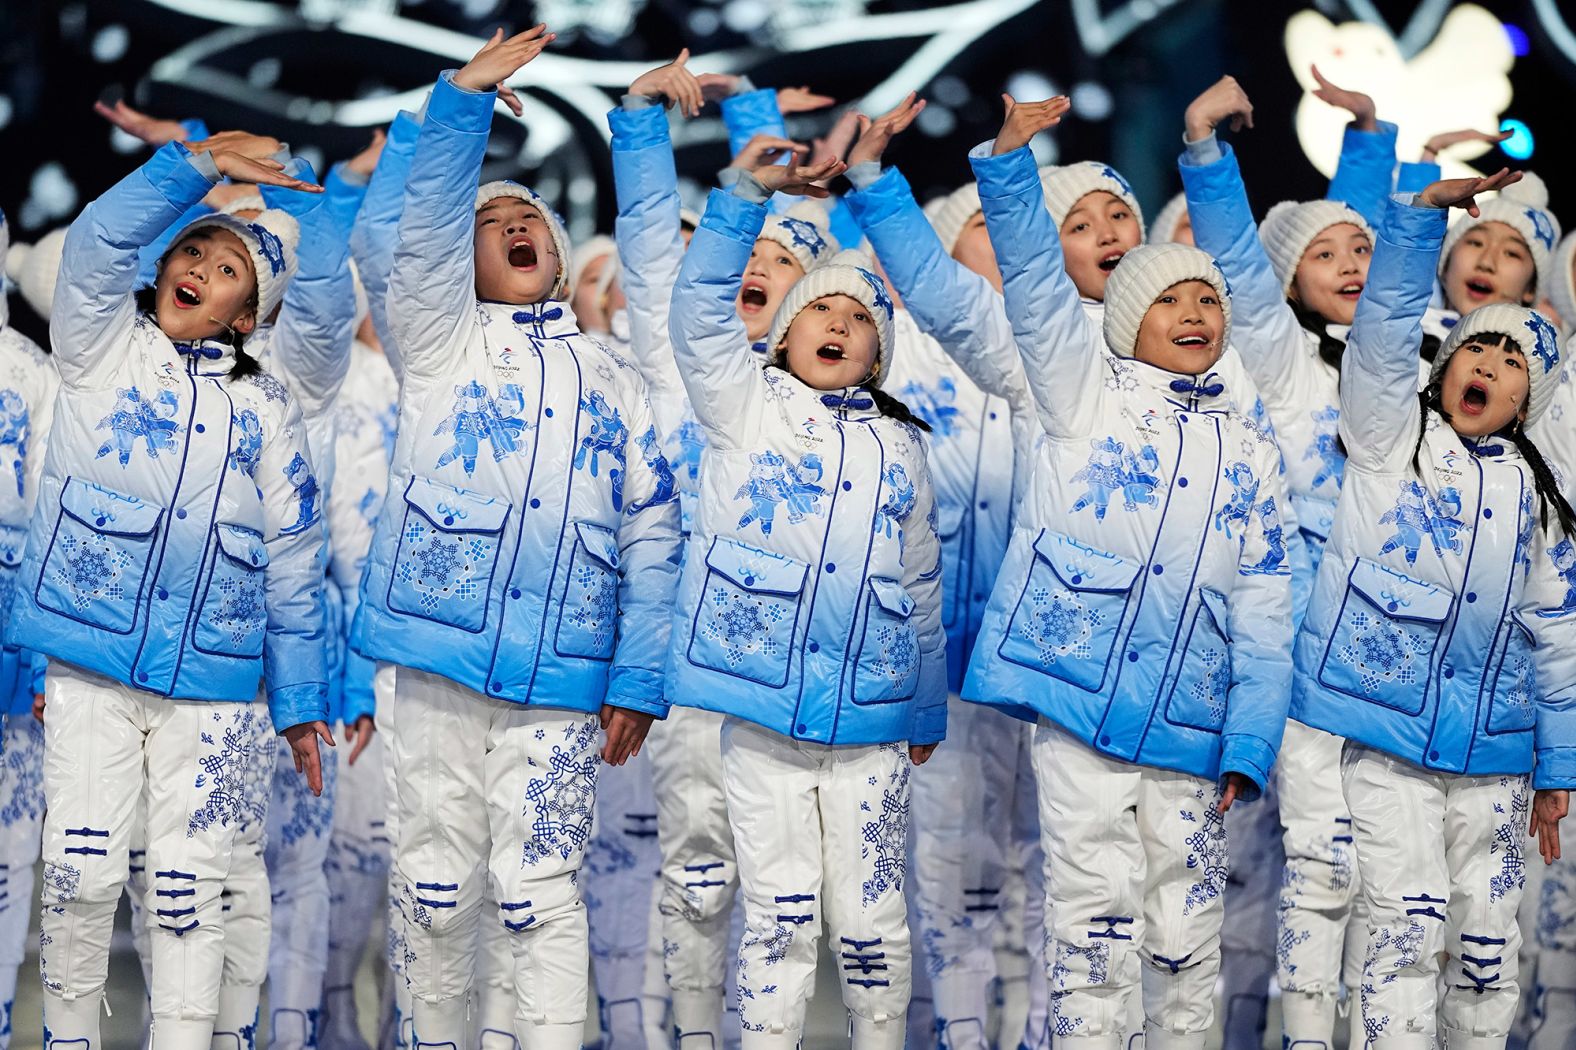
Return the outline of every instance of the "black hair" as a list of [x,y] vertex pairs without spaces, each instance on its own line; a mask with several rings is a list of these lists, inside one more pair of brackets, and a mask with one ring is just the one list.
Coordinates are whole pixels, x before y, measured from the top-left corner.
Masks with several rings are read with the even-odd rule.
[[[1515,419],[1494,437],[1510,441],[1527,463],[1532,474],[1538,505],[1540,526],[1546,530],[1549,523],[1549,510],[1552,505],[1560,531],[1569,537],[1576,537],[1576,514],[1562,493],[1555,477],[1545,458],[1527,433],[1521,419]],[[1450,417],[1442,403],[1442,383],[1435,378],[1418,395],[1421,419],[1412,459],[1413,469],[1420,471],[1420,455],[1429,410],[1436,411],[1448,424]],[[1506,343],[1517,345],[1513,339],[1503,337]]]
[[[1318,355],[1326,364],[1339,371],[1347,343],[1328,333],[1327,327],[1331,322],[1317,311],[1304,305],[1296,299],[1288,297],[1287,301],[1297,321],[1303,328],[1319,339]],[[1442,344],[1437,336],[1425,333],[1422,337],[1419,353],[1423,360],[1433,363]]]
[[924,432],[932,432],[932,427],[928,422],[915,414],[905,403],[877,388],[867,388],[877,409],[883,415],[914,426]]

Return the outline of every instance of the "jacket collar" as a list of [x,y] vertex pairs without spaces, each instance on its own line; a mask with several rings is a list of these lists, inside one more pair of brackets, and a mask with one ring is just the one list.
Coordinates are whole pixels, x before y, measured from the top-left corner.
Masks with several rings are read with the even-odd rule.
[[1230,404],[1223,375],[1214,369],[1198,374],[1175,373],[1132,358],[1114,358],[1116,369],[1130,367],[1139,383],[1178,408],[1191,411],[1227,412]]
[[548,300],[531,304],[512,304],[481,300],[486,304],[507,312],[510,321],[537,338],[559,338],[579,334],[578,320],[567,302],[556,300]]

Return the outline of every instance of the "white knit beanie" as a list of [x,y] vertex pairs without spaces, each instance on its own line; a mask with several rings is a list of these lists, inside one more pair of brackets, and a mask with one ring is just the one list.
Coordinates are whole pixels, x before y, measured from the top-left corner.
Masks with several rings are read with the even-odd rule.
[[1438,273],[1443,276],[1451,251],[1467,231],[1490,222],[1501,222],[1514,228],[1524,239],[1532,252],[1535,269],[1535,292],[1545,289],[1551,276],[1548,272],[1556,242],[1560,236],[1560,225],[1550,209],[1548,189],[1543,180],[1531,172],[1523,172],[1523,180],[1502,190],[1496,198],[1478,203],[1480,214],[1476,219],[1464,213],[1447,230],[1440,255]]
[[202,216],[188,223],[169,242],[172,249],[181,239],[197,230],[215,228],[230,232],[241,241],[252,261],[257,283],[258,302],[256,318],[258,324],[265,323],[282,299],[285,291],[297,268],[296,252],[300,237],[299,225],[293,216],[281,209],[267,209],[251,220],[243,220],[233,215],[216,212]]
[[954,251],[962,232],[973,217],[983,211],[976,182],[972,182],[928,202],[923,209],[948,255]]
[[1554,308],[1558,313],[1566,333],[1576,332],[1576,279],[1573,275],[1573,268],[1576,264],[1576,232],[1569,234],[1559,243],[1552,260],[1552,271],[1546,293]]
[[67,229],[61,227],[47,233],[32,245],[21,243],[12,245],[6,255],[5,261],[7,274],[29,305],[40,318],[48,320],[52,311],[52,305]]
[[1503,335],[1515,341],[1520,347],[1527,366],[1529,389],[1526,422],[1530,426],[1543,414],[1560,382],[1560,346],[1553,325],[1540,313],[1516,304],[1496,303],[1477,308],[1461,318],[1447,336],[1434,360],[1429,381],[1431,385],[1439,381],[1451,356],[1464,344],[1484,335]]
[[780,245],[792,254],[807,274],[839,253],[839,245],[831,233],[829,215],[822,205],[812,200],[802,200],[794,203],[785,213],[769,215],[757,239],[770,240]]
[[1187,203],[1185,193],[1177,193],[1164,205],[1149,228],[1148,243],[1153,244],[1175,243],[1182,222],[1188,215]]
[[251,211],[260,213],[267,210],[268,206],[260,193],[254,193],[235,198],[218,210],[221,214],[236,215],[243,211]]
[[604,267],[597,279],[597,290],[599,294],[605,292],[617,273],[617,247],[615,241],[609,236],[598,234],[586,240],[575,248],[573,258],[573,267],[570,285],[572,291],[578,284],[588,267],[599,259],[612,258],[615,264]]
[[1143,215],[1132,189],[1126,179],[1108,165],[1092,161],[1084,161],[1062,166],[1047,166],[1040,169],[1041,184],[1047,205],[1058,227],[1065,221],[1067,215],[1085,195],[1103,190],[1123,201],[1132,212],[1143,234]]
[[[786,294],[774,318],[767,345],[775,350],[782,342],[790,325],[800,312],[816,300],[833,295],[846,295],[864,304],[870,311],[877,330],[878,344],[871,377],[865,385],[879,387],[890,372],[890,358],[893,342],[893,303],[880,276],[875,273],[872,261],[860,251],[846,250],[837,254],[795,283]],[[774,360],[780,367],[786,366],[779,354]]]
[[1223,350],[1228,345],[1231,322],[1231,296],[1226,278],[1212,257],[1201,249],[1173,243],[1156,245],[1139,245],[1124,255],[1107,281],[1103,327],[1105,341],[1112,354],[1126,358],[1134,357],[1142,320],[1158,297],[1169,288],[1189,280],[1201,280],[1211,285],[1220,297],[1224,322],[1216,344]]
[[1376,235],[1369,223],[1349,205],[1337,200],[1316,199],[1302,202],[1283,201],[1271,208],[1259,225],[1260,240],[1282,285],[1283,294],[1290,294],[1300,262],[1309,245],[1324,231],[1336,225],[1349,224],[1356,226],[1373,241]]
[[541,215],[547,225],[558,260],[558,269],[548,298],[559,300],[567,298],[571,278],[572,250],[567,231],[561,218],[548,203],[531,189],[512,180],[495,180],[478,187],[474,208],[479,210],[490,201],[502,197],[513,197],[532,205]]

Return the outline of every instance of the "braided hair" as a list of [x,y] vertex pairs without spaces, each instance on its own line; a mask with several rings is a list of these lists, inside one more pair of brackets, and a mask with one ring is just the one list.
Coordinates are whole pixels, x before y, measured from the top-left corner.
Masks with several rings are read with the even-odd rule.
[[[932,427],[926,420],[916,414],[901,400],[886,393],[875,385],[880,376],[881,365],[879,357],[873,365],[870,373],[862,382],[861,388],[870,396],[876,408],[882,415],[913,426],[926,433],[932,432]],[[792,375],[792,371],[788,367],[786,346],[781,344],[774,351],[771,359],[765,367],[776,367]]]

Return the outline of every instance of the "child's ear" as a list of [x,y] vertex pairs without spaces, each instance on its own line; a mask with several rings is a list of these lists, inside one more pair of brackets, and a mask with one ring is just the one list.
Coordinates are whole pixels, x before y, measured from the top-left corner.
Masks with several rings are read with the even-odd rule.
[[256,319],[255,310],[249,309],[244,313],[238,316],[229,327],[242,335],[250,335],[256,327]]

